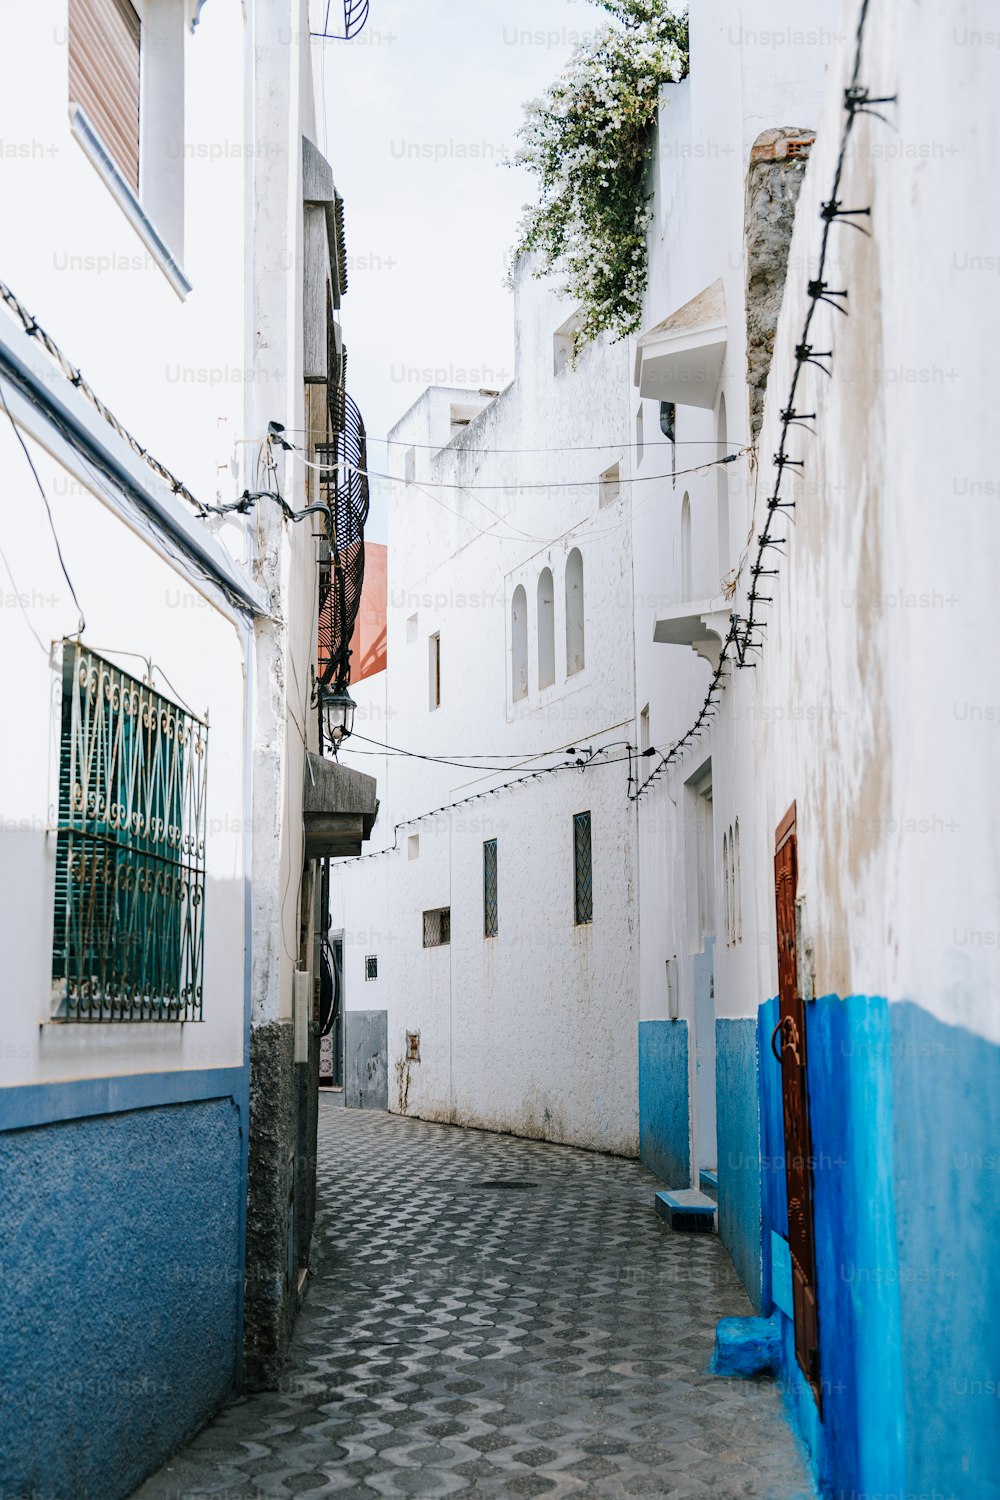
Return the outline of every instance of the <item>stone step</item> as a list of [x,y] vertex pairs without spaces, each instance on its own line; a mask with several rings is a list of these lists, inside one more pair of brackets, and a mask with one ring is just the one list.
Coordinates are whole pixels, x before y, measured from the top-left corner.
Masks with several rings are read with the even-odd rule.
[[717,1204],[704,1193],[692,1188],[658,1190],[655,1196],[655,1207],[657,1214],[669,1221],[673,1229],[711,1233],[714,1229]]

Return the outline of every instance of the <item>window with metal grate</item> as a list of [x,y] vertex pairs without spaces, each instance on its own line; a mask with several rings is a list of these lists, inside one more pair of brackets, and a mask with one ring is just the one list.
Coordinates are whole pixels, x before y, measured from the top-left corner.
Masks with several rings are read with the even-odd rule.
[[378,962],[377,955],[366,955],[365,960],[365,980],[369,981],[377,979],[378,975]]
[[593,905],[591,813],[587,811],[575,815],[573,821],[575,896],[575,925],[589,924],[593,919]]
[[439,908],[423,912],[423,944],[424,948],[447,945],[450,943],[451,924],[450,919],[450,908]]
[[205,869],[205,808],[208,727],[202,721],[74,640],[64,643],[52,978],[57,1018],[68,1021],[195,1021],[202,1017]]
[[484,842],[483,853],[484,937],[489,938],[498,936],[498,846],[496,838]]

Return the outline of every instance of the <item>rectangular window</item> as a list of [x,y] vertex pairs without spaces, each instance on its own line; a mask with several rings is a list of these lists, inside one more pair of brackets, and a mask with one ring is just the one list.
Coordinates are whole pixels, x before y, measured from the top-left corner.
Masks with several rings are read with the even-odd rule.
[[139,17],[129,0],[68,0],[68,30],[69,102],[81,106],[127,183],[138,193],[139,185],[140,56],[141,28]]
[[69,1021],[194,1021],[202,1018],[207,724],[80,644],[64,642],[52,978],[57,1017]]
[[450,944],[450,908],[441,908],[423,912],[423,944],[424,948],[446,945]]
[[376,980],[378,976],[378,964],[377,955],[367,955],[365,958],[365,977],[366,981]]
[[498,935],[498,847],[496,838],[484,842],[483,850],[484,936],[489,939]]
[[441,701],[441,646],[440,633],[436,633],[429,638],[429,706],[432,711],[440,707]]
[[592,922],[593,912],[591,823],[591,813],[587,811],[575,815],[573,820],[575,887],[575,925],[584,925]]

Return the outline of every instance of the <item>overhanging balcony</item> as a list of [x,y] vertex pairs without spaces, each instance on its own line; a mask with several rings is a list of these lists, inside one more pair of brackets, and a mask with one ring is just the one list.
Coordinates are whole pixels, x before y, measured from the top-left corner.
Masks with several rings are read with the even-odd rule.
[[642,397],[682,405],[713,409],[716,403],[727,341],[726,301],[722,280],[718,279],[694,298],[641,336],[636,347],[634,380]]

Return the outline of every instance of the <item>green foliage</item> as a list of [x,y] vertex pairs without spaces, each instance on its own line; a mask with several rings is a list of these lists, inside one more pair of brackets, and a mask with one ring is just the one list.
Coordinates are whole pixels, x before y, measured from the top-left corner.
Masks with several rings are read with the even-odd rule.
[[582,318],[576,337],[577,348],[605,331],[618,339],[638,330],[647,275],[647,232],[650,216],[645,182],[661,85],[684,77],[687,70],[687,19],[671,10],[668,0],[597,0],[618,24],[604,23],[593,36],[578,45],[561,76],[542,98],[526,105],[515,161],[539,178],[539,202],[525,209],[514,257],[538,253],[537,277],[557,269],[563,276],[566,294],[581,306]]

